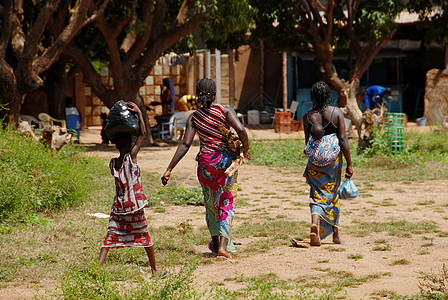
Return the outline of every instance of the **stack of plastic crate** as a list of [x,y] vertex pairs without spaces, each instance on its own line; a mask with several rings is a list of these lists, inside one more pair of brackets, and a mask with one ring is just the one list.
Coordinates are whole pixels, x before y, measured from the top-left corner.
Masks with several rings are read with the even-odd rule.
[[387,141],[388,151],[393,154],[403,153],[404,149],[404,142],[405,138],[404,134],[406,114],[404,113],[385,113],[385,134]]

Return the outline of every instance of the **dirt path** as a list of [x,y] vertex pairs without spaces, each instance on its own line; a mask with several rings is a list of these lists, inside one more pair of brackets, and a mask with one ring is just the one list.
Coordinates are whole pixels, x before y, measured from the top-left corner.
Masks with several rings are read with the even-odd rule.
[[[225,282],[225,287],[232,289],[238,288],[238,284],[233,281],[223,281],[223,279],[240,275],[250,277],[262,274],[275,273],[281,280],[294,279],[301,275],[322,276],[322,271],[315,268],[328,268],[334,271],[345,271],[360,276],[384,273],[389,274],[376,279],[370,280],[356,288],[347,288],[348,295],[353,299],[369,299],[372,292],[383,290],[394,291],[399,294],[409,295],[418,293],[419,272],[439,272],[443,263],[448,264],[448,237],[438,237],[434,234],[413,234],[409,237],[388,236],[387,232],[372,233],[364,237],[356,237],[344,233],[344,226],[354,225],[359,220],[366,222],[386,222],[404,220],[415,222],[433,220],[437,222],[441,231],[448,232],[448,220],[445,216],[448,205],[448,180],[405,183],[375,182],[373,186],[370,182],[361,181],[357,183],[362,196],[354,200],[343,201],[340,223],[343,245],[337,246],[331,243],[331,239],[324,240],[322,246],[306,249],[294,248],[289,245],[274,248],[268,252],[250,256],[238,255],[232,260],[202,265],[198,268],[196,280],[200,284],[208,281]],[[247,199],[248,205],[237,208],[234,226],[249,221],[257,221],[261,216],[280,217],[285,220],[309,221],[308,194],[309,189],[301,173],[290,172],[280,169],[246,164],[241,169],[239,179],[241,190],[238,196]],[[150,211],[152,227],[161,224],[175,226],[185,221],[188,215],[189,222],[197,228],[205,224],[203,208],[191,207],[168,207],[165,213],[154,213]],[[162,174],[175,151],[175,147],[152,147],[143,149],[139,155],[139,163],[143,170],[155,173]],[[185,157],[174,170],[172,175],[180,179],[185,187],[197,186],[195,156],[198,150],[198,146],[193,146]],[[255,138],[271,139],[276,138],[299,138],[299,133],[281,136],[269,131],[250,131],[250,135]],[[374,251],[375,241],[385,239],[391,251]],[[356,260],[346,258],[350,254],[361,254],[364,258]],[[393,261],[405,259],[410,263],[406,265],[393,265]],[[238,241],[245,244],[264,238],[251,238]],[[329,246],[346,249],[340,252],[329,250]],[[199,247],[197,252],[208,252],[204,247]],[[104,152],[95,152],[94,155],[104,155]],[[432,241],[432,246],[421,246]],[[423,236],[433,239],[424,241]],[[387,205],[388,201],[394,205]]]
[[[418,294],[419,272],[439,272],[443,263],[448,264],[448,237],[439,237],[436,233],[420,234],[413,234],[409,237],[388,236],[387,232],[375,233],[362,237],[346,234],[344,227],[355,225],[358,220],[366,222],[384,222],[406,220],[412,223],[431,220],[435,221],[442,232],[448,232],[448,220],[446,213],[448,206],[448,180],[441,180],[406,183],[374,182],[375,186],[364,180],[357,181],[361,196],[354,200],[343,200],[340,222],[340,232],[344,244],[337,246],[331,243],[331,239],[324,240],[322,246],[305,249],[292,247],[286,243],[267,252],[246,257],[240,250],[232,260],[200,265],[196,272],[196,283],[201,284],[208,281],[224,282],[226,289],[238,289],[241,284],[234,281],[224,281],[225,278],[240,276],[250,277],[274,272],[281,280],[293,279],[304,275],[310,278],[325,275],[323,269],[350,272],[357,276],[363,276],[375,274],[388,274],[368,281],[355,288],[346,288],[348,296],[353,299],[370,299],[373,292],[382,290],[392,291],[404,295]],[[245,198],[248,205],[237,207],[234,223],[235,228],[244,222],[255,222],[267,216],[284,220],[310,221],[310,213],[307,205],[309,189],[300,171],[298,173],[281,169],[245,164],[240,171],[239,180],[241,189],[238,196]],[[197,228],[205,225],[203,207],[174,207],[168,206],[165,213],[155,213],[149,208],[147,212],[151,226],[176,226],[190,218],[189,223]],[[168,147],[144,147],[139,155],[139,164],[144,171],[162,175],[176,148]],[[193,146],[187,155],[178,165],[172,174],[186,187],[197,186],[195,156],[198,150],[198,146]],[[99,127],[82,132],[81,139],[86,145],[92,145],[90,155],[112,157],[113,146],[100,145]],[[272,131],[252,131],[252,137],[268,139],[280,137]],[[375,241],[382,239],[387,240],[388,251],[374,251]],[[254,241],[261,241],[267,238],[252,237],[237,241],[245,245]],[[405,265],[393,265],[393,261],[405,259],[410,263]],[[348,259],[348,254],[362,254],[362,259]],[[343,252],[331,251],[330,247],[346,249]],[[199,252],[208,252],[205,246],[195,249]],[[297,138],[299,134],[295,133],[283,137]],[[297,233],[291,232],[291,238]],[[432,240],[423,240],[424,236]],[[387,201],[394,205],[386,205]]]

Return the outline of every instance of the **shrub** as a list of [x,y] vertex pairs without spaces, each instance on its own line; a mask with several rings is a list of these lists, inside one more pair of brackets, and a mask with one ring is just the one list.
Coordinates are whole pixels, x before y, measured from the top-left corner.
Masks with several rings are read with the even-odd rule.
[[21,221],[25,222],[30,214],[45,211],[52,212],[76,204],[82,203],[88,196],[94,186],[92,182],[99,169],[96,159],[83,156],[81,148],[74,145],[67,145],[56,154],[46,149],[42,143],[34,141],[30,138],[22,136],[17,132],[10,129],[0,129],[0,219],[3,224],[9,221]]

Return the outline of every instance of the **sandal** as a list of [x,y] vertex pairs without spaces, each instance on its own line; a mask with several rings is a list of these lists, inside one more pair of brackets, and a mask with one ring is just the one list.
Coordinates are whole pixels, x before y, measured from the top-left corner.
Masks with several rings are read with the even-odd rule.
[[295,247],[302,248],[310,248],[310,245],[307,243],[301,240],[297,240],[293,238],[290,238],[290,240],[291,244]]

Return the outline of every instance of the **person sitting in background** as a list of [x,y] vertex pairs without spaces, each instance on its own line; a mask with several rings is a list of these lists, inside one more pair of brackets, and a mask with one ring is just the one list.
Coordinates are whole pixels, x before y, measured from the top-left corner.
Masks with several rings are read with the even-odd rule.
[[363,104],[364,110],[368,110],[367,109],[371,110],[377,108],[381,108],[382,104],[383,104],[387,97],[391,95],[391,89],[376,85],[372,86],[371,86],[366,89],[366,93],[362,102]]
[[163,79],[163,83],[161,86],[161,100],[160,102],[154,101],[149,105],[153,106],[162,105],[162,115],[174,114],[174,107],[175,91],[174,84],[171,78],[168,77]]
[[197,96],[195,95],[184,95],[184,96],[180,98],[178,102],[179,108],[180,111],[184,111],[197,110]]

